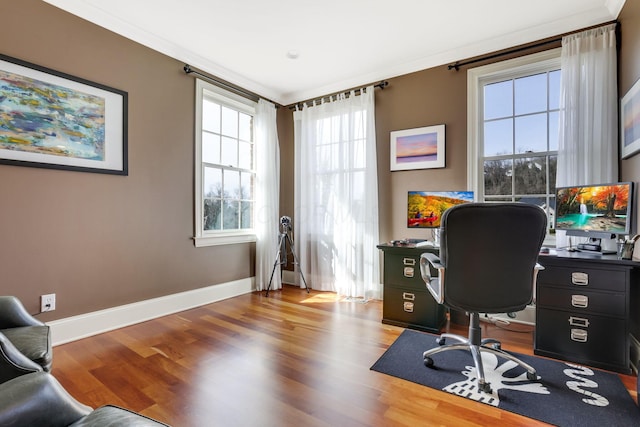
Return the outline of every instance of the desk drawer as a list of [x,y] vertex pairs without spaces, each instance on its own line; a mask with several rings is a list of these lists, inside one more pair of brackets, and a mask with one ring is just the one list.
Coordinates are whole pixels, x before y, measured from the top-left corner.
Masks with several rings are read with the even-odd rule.
[[560,355],[565,359],[596,366],[618,367],[618,369],[628,369],[627,348],[627,336],[624,319],[620,319],[556,310],[538,308],[536,317],[535,350]]
[[537,292],[537,306],[545,308],[551,308],[582,313],[593,314],[599,314],[624,318],[626,315],[626,298],[624,293],[602,292],[595,292],[585,289],[560,287],[539,286]]
[[437,333],[445,320],[445,308],[437,303],[428,291],[417,291],[411,288],[391,286],[385,285],[384,290],[383,317],[383,322],[394,324],[400,326],[409,327],[420,326],[417,329],[432,331]]
[[627,271],[623,270],[584,268],[579,266],[571,267],[564,267],[550,266],[544,270],[540,271],[537,279],[539,284],[549,284],[569,286],[573,288],[588,289],[595,289],[621,292],[625,292],[627,275]]
[[385,285],[391,284],[397,286],[411,287],[417,290],[426,290],[426,286],[421,277],[420,267],[419,262],[420,258],[420,254],[413,255],[391,254],[385,254],[384,273],[384,281]]

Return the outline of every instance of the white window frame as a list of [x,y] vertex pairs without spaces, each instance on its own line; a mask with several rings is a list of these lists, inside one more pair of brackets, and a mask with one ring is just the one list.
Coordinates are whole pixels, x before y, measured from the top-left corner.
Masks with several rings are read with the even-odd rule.
[[[203,230],[204,199],[203,195],[204,169],[202,159],[202,118],[203,102],[205,94],[209,97],[215,98],[216,102],[236,110],[241,111],[254,117],[254,130],[253,135],[255,135],[255,118],[258,103],[196,78],[195,125],[195,191],[194,195],[195,213],[195,231],[194,242],[196,247],[256,242],[256,229],[218,230]],[[255,228],[255,215],[252,222]]]
[[[561,63],[561,47],[541,52],[470,69],[467,74],[467,187],[474,192],[476,200],[484,200],[483,157],[483,120],[484,114],[482,101],[483,97],[481,92],[486,84],[493,83],[514,78],[546,72],[552,69],[560,69]],[[553,240],[553,235],[546,238]]]

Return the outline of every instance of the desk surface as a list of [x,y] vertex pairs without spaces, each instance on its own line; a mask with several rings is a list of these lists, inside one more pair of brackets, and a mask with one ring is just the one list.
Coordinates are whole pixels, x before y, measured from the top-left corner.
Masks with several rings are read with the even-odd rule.
[[[562,249],[550,249],[549,253],[539,253],[539,259],[541,263],[546,259],[589,261],[598,264],[623,265],[640,268],[640,261],[632,260],[626,260],[618,259],[616,254],[609,255],[605,255],[583,251],[570,251]],[[422,250],[426,252],[433,252],[437,253],[440,247],[432,245],[418,246],[414,243],[399,243],[393,244],[389,242],[378,244],[377,249],[398,251],[403,250]]]
[[[418,245],[415,243],[398,243],[394,244],[390,242],[386,242],[378,245],[377,244],[377,248],[382,250],[391,249],[408,249],[437,250],[440,248],[432,244]],[[402,242],[401,240],[396,242]]]
[[549,253],[543,253],[539,254],[539,260],[542,264],[546,258],[553,258],[565,260],[578,260],[582,261],[587,260],[596,264],[606,264],[625,265],[638,268],[640,266],[640,262],[632,260],[626,260],[618,259],[617,255],[614,254],[610,255],[604,255],[596,253],[592,253],[583,251],[578,251],[570,252],[572,251],[551,249]]

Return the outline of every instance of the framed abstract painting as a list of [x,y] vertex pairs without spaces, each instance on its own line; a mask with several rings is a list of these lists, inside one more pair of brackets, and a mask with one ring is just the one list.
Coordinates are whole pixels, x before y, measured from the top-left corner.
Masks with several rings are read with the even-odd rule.
[[0,54],[0,164],[122,175],[128,175],[127,142],[127,93],[119,90]]

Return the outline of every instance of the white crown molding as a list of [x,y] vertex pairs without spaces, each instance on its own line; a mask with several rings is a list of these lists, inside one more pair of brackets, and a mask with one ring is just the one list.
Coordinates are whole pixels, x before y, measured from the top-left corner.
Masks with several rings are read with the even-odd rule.
[[424,56],[380,67],[373,71],[348,78],[338,80],[328,85],[289,92],[284,92],[271,88],[264,82],[258,82],[219,64],[213,58],[206,58],[196,52],[144,30],[135,25],[125,22],[108,12],[108,2],[104,2],[104,9],[82,0],[43,0],[50,4],[180,61],[187,63],[193,67],[278,103],[288,105],[372,83],[376,83],[382,80],[458,61],[563,34],[611,21],[617,18],[626,0],[603,0],[600,6],[534,27],[524,28],[487,40],[480,40],[471,44],[440,52],[436,51]]
[[[189,65],[193,68],[206,72],[217,78],[227,81],[254,93],[277,102],[280,95],[272,90],[256,82],[226,68],[174,43],[117,18],[106,10],[97,7],[81,0],[44,0],[45,2],[140,44]],[[105,8],[109,3],[105,2]]]
[[[415,60],[397,64],[392,64],[385,68],[379,68],[373,72],[336,82],[326,86],[281,95],[282,105],[287,105],[356,87],[407,74],[460,61],[471,58],[554,37],[562,34],[580,30],[587,27],[606,23],[616,19],[619,13],[603,19],[601,11],[593,10],[574,15],[566,19],[551,22],[532,28],[525,28],[497,38],[481,41],[451,50],[439,52]],[[620,3],[624,4],[624,0],[611,0]]]

